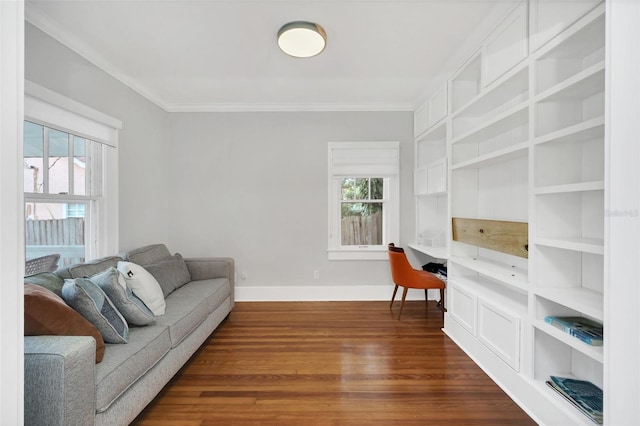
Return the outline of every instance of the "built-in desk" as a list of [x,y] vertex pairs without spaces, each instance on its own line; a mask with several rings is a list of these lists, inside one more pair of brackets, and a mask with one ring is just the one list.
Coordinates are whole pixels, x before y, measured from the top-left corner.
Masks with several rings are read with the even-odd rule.
[[436,259],[447,260],[447,246],[438,246],[434,247],[415,244],[416,243],[410,243],[409,247],[417,251],[430,256]]

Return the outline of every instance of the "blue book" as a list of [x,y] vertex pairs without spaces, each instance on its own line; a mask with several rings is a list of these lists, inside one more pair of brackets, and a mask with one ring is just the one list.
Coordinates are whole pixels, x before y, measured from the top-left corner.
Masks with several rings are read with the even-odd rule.
[[550,376],[550,380],[546,382],[548,386],[561,395],[595,423],[602,424],[603,420],[603,394],[602,390],[592,383],[587,381],[562,377],[556,376]]
[[588,344],[594,346],[603,346],[603,326],[596,322],[583,317],[570,317],[548,316],[543,320],[547,323],[557,328],[570,335],[575,337]]

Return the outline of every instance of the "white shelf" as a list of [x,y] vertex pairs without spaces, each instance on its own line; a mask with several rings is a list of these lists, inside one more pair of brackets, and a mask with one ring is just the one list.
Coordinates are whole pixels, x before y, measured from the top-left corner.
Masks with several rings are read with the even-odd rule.
[[506,285],[517,289],[526,291],[529,287],[528,280],[528,271],[524,269],[487,259],[476,257],[455,256],[448,259],[452,262],[481,274]]
[[600,92],[604,91],[604,71],[605,67],[604,60],[593,65],[539,94],[534,98],[535,102],[544,102],[571,99],[581,99]]
[[537,145],[552,142],[561,142],[567,140],[580,142],[604,136],[604,117],[599,117],[589,120],[555,131],[534,139],[533,143]]
[[443,119],[415,137],[416,143],[435,142],[439,142],[445,140],[446,136],[446,120]]
[[581,341],[581,340],[568,334],[549,324],[542,320],[537,320],[533,322],[534,327],[548,334],[558,340],[568,345],[600,363],[603,363],[603,346],[593,346]]
[[475,127],[452,139],[451,144],[470,142],[477,142],[471,138],[476,137],[475,139],[485,138],[492,135],[496,135],[517,127],[528,123],[528,102],[522,102],[510,108]]
[[525,61],[522,65],[518,66],[495,82],[486,90],[481,92],[475,97],[458,109],[452,115],[452,119],[455,120],[460,118],[465,115],[474,117],[480,112],[491,114],[497,110],[515,102],[515,99],[520,99],[520,102],[528,99],[528,62]]
[[480,92],[481,84],[481,54],[479,50],[465,63],[461,69],[452,76],[450,80],[451,94],[451,110],[455,112],[464,108],[475,100]]
[[430,256],[436,259],[440,259],[445,260],[448,258],[447,251],[447,247],[445,246],[434,247],[421,245],[414,243],[409,243],[409,247],[417,251]]
[[516,292],[512,293],[511,296],[498,288],[499,284],[486,278],[480,277],[473,277],[473,279],[463,276],[457,276],[453,277],[449,276],[447,282],[471,292],[499,306],[502,310],[511,314],[516,317],[526,317],[527,313],[527,308],[526,295]]
[[580,287],[567,288],[549,287],[533,287],[534,294],[559,304],[563,305],[596,319],[599,321],[604,321],[603,302],[603,294],[596,291]]
[[527,142],[523,142],[516,145],[512,146],[483,155],[476,158],[456,163],[451,166],[451,170],[462,169],[469,169],[480,168],[523,157],[527,155],[529,143]]
[[601,255],[604,255],[604,240],[596,238],[562,237],[555,238],[551,237],[539,237],[534,240],[535,244],[552,247]]
[[570,184],[552,185],[536,187],[533,192],[537,195],[546,194],[568,193],[577,192],[593,191],[604,190],[604,181],[595,181],[593,182],[583,182]]
[[[545,383],[546,379],[544,380],[536,380],[533,382],[535,387],[539,390],[540,394],[544,395],[558,407],[574,421],[576,425],[592,426],[596,424],[583,414],[575,407],[573,405],[552,389]],[[565,372],[554,372],[550,375],[577,379],[581,379],[575,375]]]

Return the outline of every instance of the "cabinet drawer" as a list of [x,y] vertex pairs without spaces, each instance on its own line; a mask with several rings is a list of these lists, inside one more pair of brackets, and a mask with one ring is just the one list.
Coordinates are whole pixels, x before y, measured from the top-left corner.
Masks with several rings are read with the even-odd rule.
[[506,363],[516,371],[519,371],[520,363],[520,337],[521,331],[520,322],[520,318],[497,307],[486,300],[478,298],[478,321],[477,334],[478,340],[486,346]]
[[476,336],[476,308],[477,306],[475,294],[450,282],[448,298],[448,309],[452,317],[464,328],[474,336]]

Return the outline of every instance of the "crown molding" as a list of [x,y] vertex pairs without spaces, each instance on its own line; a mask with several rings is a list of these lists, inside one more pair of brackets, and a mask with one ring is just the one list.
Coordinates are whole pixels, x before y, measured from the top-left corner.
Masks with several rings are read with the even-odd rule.
[[154,104],[166,111],[166,102],[151,90],[133,79],[119,72],[110,62],[103,58],[100,54],[52,20],[35,4],[31,2],[27,2],[25,6],[25,20],[36,27],[80,56]]
[[413,103],[302,103],[214,103],[192,104],[173,104],[169,105],[164,109],[168,112],[379,112],[408,111],[412,112],[414,110]]

